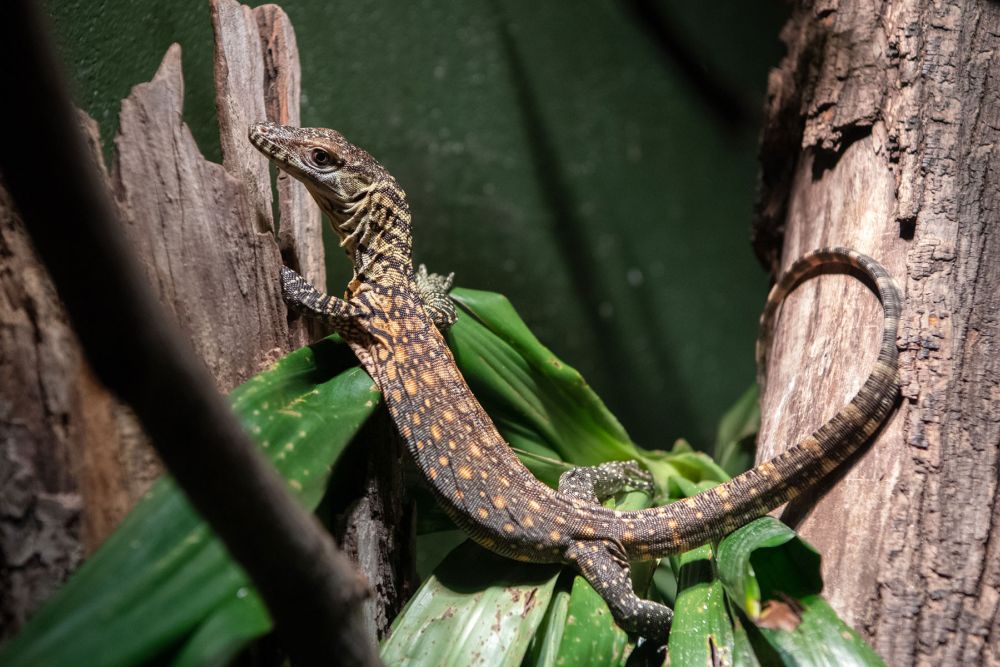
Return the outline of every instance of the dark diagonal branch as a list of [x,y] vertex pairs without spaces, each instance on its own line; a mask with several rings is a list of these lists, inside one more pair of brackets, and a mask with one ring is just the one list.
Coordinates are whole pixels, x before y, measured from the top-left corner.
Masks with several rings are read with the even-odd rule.
[[378,664],[374,643],[361,628],[358,602],[366,595],[361,578],[314,519],[301,508],[238,425],[225,401],[152,295],[127,248],[114,206],[92,165],[35,4],[29,0],[11,0],[0,5],[0,87],[6,94],[0,110],[0,173],[59,292],[93,368],[103,382],[134,408],[168,469],[263,594],[285,648],[300,665]]

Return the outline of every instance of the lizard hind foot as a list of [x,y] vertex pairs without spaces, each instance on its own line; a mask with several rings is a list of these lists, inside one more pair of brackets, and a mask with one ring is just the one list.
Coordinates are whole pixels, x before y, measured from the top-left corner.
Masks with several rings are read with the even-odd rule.
[[595,551],[592,543],[579,542],[567,552],[566,556],[578,569],[582,575],[607,604],[616,623],[629,634],[660,643],[665,642],[673,617],[673,611],[665,605],[641,598],[633,591],[630,573],[630,568],[623,554],[612,553],[617,549],[602,546]]
[[656,495],[652,475],[640,467],[637,461],[614,461],[598,465],[575,468],[564,473],[560,477],[558,487],[559,493],[591,502],[599,503],[619,493],[633,491],[642,491],[651,496]]
[[442,331],[447,330],[457,319],[455,304],[449,295],[453,283],[454,273],[444,275],[428,272],[425,265],[420,264],[413,277],[417,293],[424,305],[426,313],[437,328]]

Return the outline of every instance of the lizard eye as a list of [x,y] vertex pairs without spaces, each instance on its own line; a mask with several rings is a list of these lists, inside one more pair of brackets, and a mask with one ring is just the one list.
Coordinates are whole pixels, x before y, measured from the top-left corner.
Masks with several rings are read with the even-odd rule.
[[311,151],[311,159],[317,166],[324,167],[334,165],[334,158],[326,151],[320,148],[316,148]]

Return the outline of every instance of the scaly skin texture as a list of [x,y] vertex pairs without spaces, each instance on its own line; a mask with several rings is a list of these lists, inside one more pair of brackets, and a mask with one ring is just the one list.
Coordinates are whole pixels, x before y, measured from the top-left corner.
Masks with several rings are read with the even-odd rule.
[[844,461],[870,437],[890,413],[898,392],[895,339],[901,300],[892,279],[876,261],[851,250],[836,248],[814,251],[796,262],[774,287],[764,310],[758,356],[762,364],[772,323],[783,296],[820,266],[837,265],[860,270],[874,282],[886,312],[881,347],[873,372],[853,400],[820,429],[779,456],[715,488],[667,506],[625,513],[601,507],[599,500],[627,488],[649,488],[649,476],[633,462],[618,462],[566,472],[556,492],[534,478],[513,453],[467,386],[432,318],[445,326],[455,318],[445,294],[451,280],[412,272],[410,212],[403,191],[382,166],[335,131],[260,124],[250,127],[250,141],[280,167],[303,182],[330,218],[355,269],[345,300],[323,295],[288,268],[282,274],[284,296],[292,307],[327,320],[343,335],[381,389],[392,418],[441,505],[455,522],[483,547],[522,561],[573,563],[607,602],[616,621],[628,632],[663,639],[673,614],[667,607],[637,598],[629,580],[629,561],[652,559],[684,551],[720,537],[791,499]]

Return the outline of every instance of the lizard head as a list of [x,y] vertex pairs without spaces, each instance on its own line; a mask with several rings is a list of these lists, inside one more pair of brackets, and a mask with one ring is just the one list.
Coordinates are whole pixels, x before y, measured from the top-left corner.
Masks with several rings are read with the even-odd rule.
[[304,184],[320,207],[328,216],[349,255],[354,259],[354,251],[367,234],[379,233],[369,215],[369,199],[373,192],[389,190],[401,193],[392,176],[368,153],[350,143],[339,133],[331,129],[290,127],[268,122],[251,125],[248,134],[252,144],[280,168]]

